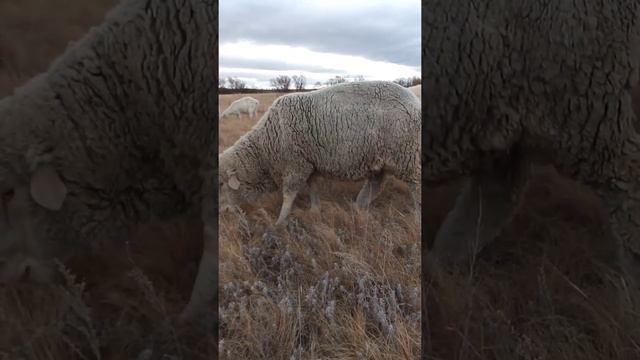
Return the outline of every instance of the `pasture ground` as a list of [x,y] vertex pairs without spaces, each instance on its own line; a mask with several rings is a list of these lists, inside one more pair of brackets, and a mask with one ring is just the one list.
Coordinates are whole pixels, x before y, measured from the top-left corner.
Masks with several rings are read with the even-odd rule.
[[[337,182],[326,178],[320,187],[321,216],[309,213],[309,198],[303,195],[296,202],[287,231],[277,232],[272,229],[280,208],[281,195],[277,193],[266,195],[260,201],[243,208],[244,214],[222,212],[219,219],[220,277],[220,327],[221,359],[418,359],[420,351],[420,227],[411,214],[411,201],[406,185],[393,178],[368,212],[357,209],[353,203],[362,183]],[[237,120],[233,117],[221,120],[219,152],[230,146],[253,126],[279,94],[220,95],[220,111],[224,110],[234,100],[247,95],[260,100],[258,115],[252,122],[246,115]]]
[[[305,212],[309,200],[303,197],[293,215],[294,228],[280,237],[267,231],[279,208],[279,195],[273,194],[246,211],[246,216],[223,215],[220,220],[221,334],[224,359],[288,359],[302,345],[306,359],[312,351],[326,359],[358,359],[358,352],[365,352],[360,359],[416,359],[419,349],[419,310],[416,304],[420,270],[418,226],[407,222],[408,202],[403,184],[392,182],[369,214],[356,211],[350,204],[360,185],[326,181],[322,193],[323,218]],[[599,220],[602,211],[598,200],[588,191],[549,172],[533,181],[523,208],[502,237],[478,256],[473,276],[438,274],[440,269],[429,269],[424,288],[429,359],[524,359],[611,360],[640,358],[640,309],[625,296],[626,289],[602,261],[613,249],[602,241],[603,224]],[[188,297],[199,254],[198,228],[182,218],[172,222],[145,226],[131,242],[130,259],[123,244],[69,264],[68,285],[59,287],[0,286],[0,359],[215,359],[217,340],[208,336],[206,327],[176,328],[171,321]],[[10,94],[13,88],[41,70],[74,39],[99,22],[116,0],[0,0],[0,97]],[[439,189],[425,189],[426,236],[431,237],[454,201],[457,185]],[[221,123],[221,151],[252,126],[247,118]],[[261,106],[261,113],[273,99],[268,93]],[[222,109],[231,99],[222,97]]]
[[[500,238],[479,254],[471,271],[452,274],[433,264],[425,263],[424,303],[427,346],[427,359],[508,360],[512,359],[571,360],[640,359],[640,306],[630,298],[632,293],[610,265],[616,248],[604,240],[603,210],[599,199],[588,189],[560,176],[554,170],[542,168],[530,186],[521,210]],[[454,184],[445,188],[424,190],[429,201],[424,205],[426,235],[431,239],[452,204],[459,185]]]
[[[217,341],[211,334],[210,329],[217,324],[206,317],[201,323],[185,327],[174,326],[175,318],[188,298],[195,275],[201,247],[199,242],[200,228],[183,218],[164,223],[153,223],[143,226],[131,241],[129,248],[120,242],[100,254],[87,255],[73,260],[68,264],[66,285],[45,287],[22,285],[18,286],[0,285],[0,360],[54,360],[99,359],[108,360],[137,359],[141,360],[162,359],[214,359],[217,353]],[[65,49],[69,40],[76,40],[91,27],[100,23],[106,11],[115,4],[117,0],[28,0],[16,1],[0,0],[0,98],[12,93],[14,88],[37,73],[45,70],[51,60]]]

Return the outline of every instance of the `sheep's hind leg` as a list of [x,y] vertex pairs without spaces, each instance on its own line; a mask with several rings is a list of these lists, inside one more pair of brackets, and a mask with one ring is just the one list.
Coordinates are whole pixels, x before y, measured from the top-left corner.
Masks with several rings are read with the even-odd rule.
[[368,207],[371,203],[373,201],[379,196],[382,191],[383,185],[386,179],[386,174],[383,172],[379,172],[366,180],[357,197],[356,202],[357,205],[364,208]]
[[520,159],[515,160],[501,166],[492,166],[484,168],[467,181],[456,201],[455,205],[438,230],[432,251],[436,258],[446,263],[459,265],[466,264],[485,246],[497,238],[505,226],[515,214],[524,194],[529,176],[529,163]]
[[603,202],[606,212],[605,218],[606,230],[606,235],[615,246],[616,252],[617,264],[631,284],[634,289],[640,286],[640,224],[639,220],[640,210],[640,189],[637,185],[638,174],[640,169],[633,169],[637,166],[630,165],[627,171],[618,171],[615,178],[605,178],[595,184],[590,184]]
[[[620,154],[594,154],[590,157],[594,162],[591,167],[596,175],[591,174],[572,176],[593,188],[602,201],[606,212],[605,219],[607,237],[615,245],[617,264],[637,291],[640,286],[640,186],[638,182],[640,178],[640,137],[630,125],[623,133],[627,138],[610,140],[623,144]],[[614,120],[620,123],[634,124],[637,120],[633,113],[623,113],[620,118]],[[603,159],[610,159],[606,163],[602,163]],[[631,119],[624,119],[624,116],[631,116]]]
[[418,217],[421,213],[421,188],[419,184],[415,183],[411,182],[413,183],[408,183],[409,190],[414,207],[414,209]]
[[318,182],[319,176],[312,175],[308,181],[309,185],[309,193],[311,206],[310,210],[315,213],[320,213],[320,202],[318,192]]
[[617,251],[616,255],[619,267],[627,276],[628,280],[636,287],[640,286],[640,194],[640,190],[629,191],[602,186],[595,189],[602,200],[605,206],[607,213],[605,221],[607,234],[615,245]]

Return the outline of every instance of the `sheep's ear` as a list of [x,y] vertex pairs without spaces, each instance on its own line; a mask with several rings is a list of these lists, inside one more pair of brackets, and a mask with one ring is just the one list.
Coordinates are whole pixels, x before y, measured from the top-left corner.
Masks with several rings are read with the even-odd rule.
[[67,194],[67,189],[54,168],[50,165],[45,164],[38,166],[31,176],[30,187],[30,192],[34,201],[40,205],[50,210],[59,210],[62,206]]
[[228,183],[230,188],[234,190],[238,190],[240,186],[240,183],[236,175],[232,175],[229,179]]

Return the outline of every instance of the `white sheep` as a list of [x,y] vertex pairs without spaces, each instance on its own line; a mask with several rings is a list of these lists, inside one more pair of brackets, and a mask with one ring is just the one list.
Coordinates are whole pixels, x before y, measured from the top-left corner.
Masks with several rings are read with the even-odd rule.
[[429,256],[444,262],[467,266],[473,262],[478,251],[495,239],[518,211],[531,174],[532,165],[552,164],[560,173],[591,187],[600,197],[605,208],[606,239],[618,246],[619,265],[640,285],[640,226],[637,217],[640,206],[640,136],[636,129],[637,117],[633,110],[631,88],[638,83],[640,52],[640,4],[637,0],[601,1],[550,1],[536,0],[487,2],[460,0],[431,0],[424,19],[428,32],[423,33],[423,59],[425,94],[431,104],[425,108],[423,155],[424,185],[439,185],[466,176],[470,177],[452,210],[438,232]]
[[259,102],[257,99],[247,96],[246,96],[232,102],[228,108],[223,111],[220,115],[219,119],[222,120],[223,118],[235,115],[237,119],[244,113],[248,114],[250,119],[253,120],[254,116],[256,115]]
[[214,186],[217,176],[213,150],[217,134],[217,125],[209,120],[216,115],[216,70],[211,60],[217,50],[217,37],[215,7],[200,0],[129,0],[122,3],[108,14],[104,22],[72,45],[52,63],[47,72],[34,77],[9,97],[0,100],[0,280],[51,281],[54,270],[54,257],[64,260],[83,247],[99,247],[99,243],[125,240],[136,225],[153,217],[161,219],[182,214],[201,218],[204,224],[204,247],[199,269],[189,302],[179,318],[183,321],[193,318],[217,293],[216,193]]
[[421,113],[420,102],[413,93],[399,85],[390,82],[376,81],[365,82],[342,84],[310,92],[285,95],[277,99],[253,128],[219,156],[220,201],[224,205],[236,205],[244,201],[251,201],[262,193],[273,191],[282,185],[283,203],[276,225],[280,226],[284,224],[298,193],[308,182],[313,211],[318,211],[317,178],[326,177],[356,181],[368,178],[357,198],[357,204],[367,206],[380,194],[385,175],[393,175],[408,183],[416,208],[420,207],[420,141]]
[[417,85],[407,88],[413,93],[420,99],[421,99],[421,85]]

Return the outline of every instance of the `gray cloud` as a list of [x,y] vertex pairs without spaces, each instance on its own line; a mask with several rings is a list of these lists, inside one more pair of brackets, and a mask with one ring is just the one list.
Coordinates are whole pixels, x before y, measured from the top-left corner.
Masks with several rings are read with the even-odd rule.
[[220,16],[220,42],[231,42],[239,40],[250,40],[260,43],[264,43],[295,46],[302,46],[315,51],[362,56],[370,59],[417,67],[420,67],[420,3],[411,4],[389,2],[364,9],[342,9],[335,7],[311,6],[306,1],[260,0],[223,0],[219,2]]
[[311,72],[330,73],[341,73],[341,70],[309,64],[297,64],[293,66],[289,63],[259,59],[255,60],[243,59],[226,59],[223,54],[220,54],[219,63],[219,67],[245,68],[249,68],[267,70],[294,70]]

